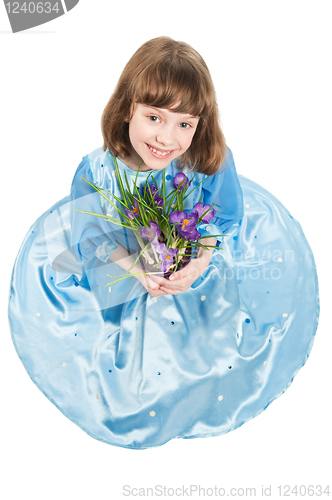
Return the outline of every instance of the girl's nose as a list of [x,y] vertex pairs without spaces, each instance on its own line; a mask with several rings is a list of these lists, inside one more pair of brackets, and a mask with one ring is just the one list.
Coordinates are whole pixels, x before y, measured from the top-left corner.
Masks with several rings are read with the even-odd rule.
[[173,134],[171,128],[171,127],[164,126],[164,127],[159,129],[158,132],[158,134],[156,138],[158,142],[159,143],[165,146],[169,146],[169,145],[173,144]]

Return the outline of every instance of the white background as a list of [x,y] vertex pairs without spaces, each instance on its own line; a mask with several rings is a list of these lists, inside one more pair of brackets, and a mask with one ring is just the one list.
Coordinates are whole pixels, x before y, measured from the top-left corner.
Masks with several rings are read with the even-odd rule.
[[[208,487],[255,487],[259,497],[262,486],[272,485],[277,499],[277,485],[327,485],[331,468],[331,374],[330,265],[331,239],[330,235],[332,82],[331,73],[331,1],[207,0],[203,2],[83,0],[69,13],[47,24],[25,32],[12,34],[3,3],[0,8],[1,77],[0,81],[1,169],[1,318],[0,376],[1,384],[1,454],[5,456],[1,487],[3,499],[99,499],[122,498],[123,485],[148,488],[158,484],[174,487],[193,484]],[[32,223],[55,202],[69,193],[72,177],[82,157],[102,144],[100,117],[124,65],[136,49],[147,40],[162,34],[190,43],[201,53],[210,68],[217,92],[223,129],[229,146],[233,152],[238,172],[262,185],[276,196],[300,222],[315,256],[320,286],[321,314],[317,336],[310,358],[289,389],[262,414],[235,431],[221,437],[172,441],[161,447],[142,451],[118,448],[94,440],[69,420],[43,395],[29,378],[12,344],[7,316],[7,302],[11,271],[22,240]]]

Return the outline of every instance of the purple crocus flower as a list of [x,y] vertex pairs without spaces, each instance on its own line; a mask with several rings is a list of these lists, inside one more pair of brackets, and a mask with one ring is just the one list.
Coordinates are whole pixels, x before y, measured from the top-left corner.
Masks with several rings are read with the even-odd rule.
[[[157,187],[155,184],[151,184],[150,186],[151,192],[153,196],[155,204],[159,207],[163,207],[163,198],[162,198],[159,196]],[[146,185],[144,189],[146,195],[147,194],[150,195],[150,193]],[[153,206],[153,202],[151,203],[150,201],[150,205],[152,204]]]
[[133,220],[136,216],[137,219],[139,216],[138,206],[138,202],[135,196],[134,202],[134,206],[132,206],[132,210],[126,209],[126,213],[129,218]]
[[179,173],[175,176],[173,186],[174,184],[174,186],[176,190],[181,183],[182,181],[182,184],[179,189],[179,193],[180,191],[181,193],[185,186],[189,187],[191,183],[187,177],[184,173]]
[[159,197],[161,196],[156,195],[154,196],[155,202],[155,204],[159,207],[163,207],[163,198]]
[[[152,185],[149,185],[152,195],[156,195],[155,194],[158,190],[156,185],[154,184],[150,184]],[[147,186],[145,186],[144,189],[144,194],[150,195],[150,192]]]
[[141,237],[149,240],[153,245],[157,245],[159,242],[157,238],[161,233],[161,231],[157,223],[150,221],[150,227],[146,226],[140,228],[140,233]]
[[158,243],[156,246],[156,250],[157,250],[159,254],[159,258],[162,262],[160,269],[162,272],[166,272],[169,266],[173,265],[174,261],[174,257],[176,256],[178,252],[178,248],[175,249],[171,248],[167,249],[165,243]]
[[197,222],[199,218],[197,211],[193,211],[189,216],[185,211],[175,211],[170,214],[169,218],[170,222],[176,224],[180,236],[187,240],[194,240],[198,239],[199,234],[196,227]]
[[[203,206],[203,203],[199,202],[194,207],[194,211],[198,212],[199,218],[203,215],[204,212],[211,208],[211,205],[207,204]],[[213,210],[209,210],[204,216],[202,220],[202,222],[208,223],[215,215],[216,211],[215,209],[211,209]]]

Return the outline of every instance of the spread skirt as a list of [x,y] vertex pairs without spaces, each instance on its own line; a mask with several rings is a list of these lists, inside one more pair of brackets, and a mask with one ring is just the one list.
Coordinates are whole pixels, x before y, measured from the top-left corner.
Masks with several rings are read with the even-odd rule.
[[[46,211],[29,230],[16,259],[10,289],[9,316],[13,341],[18,355],[32,380],[44,394],[62,413],[94,438],[113,445],[130,448],[142,449],[161,445],[174,438],[189,438],[219,435],[235,429],[257,415],[286,390],[308,358],[317,328],[319,312],[318,283],[313,255],[299,224],[275,197],[253,182],[239,175],[245,205],[243,221],[234,226],[222,243],[223,250],[214,250],[209,266],[187,292],[153,298],[134,277],[124,279],[109,287],[104,287],[111,279],[106,274],[124,274],[123,269],[113,263],[94,262],[90,268],[83,268],[68,247],[70,224],[66,225],[66,207],[70,199],[66,198]],[[57,255],[63,255],[62,267],[55,264]],[[50,216],[59,221],[58,225],[49,225]]]

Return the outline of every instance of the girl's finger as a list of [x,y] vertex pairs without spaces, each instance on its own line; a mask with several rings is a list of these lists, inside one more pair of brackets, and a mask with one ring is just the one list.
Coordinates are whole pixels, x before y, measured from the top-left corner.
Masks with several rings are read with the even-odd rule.
[[165,291],[165,293],[174,295],[180,292],[174,289],[167,288],[161,287],[161,290]]
[[166,280],[166,279],[159,276],[157,276],[151,275],[150,278],[152,280],[159,284],[163,285],[167,285],[168,280]]

